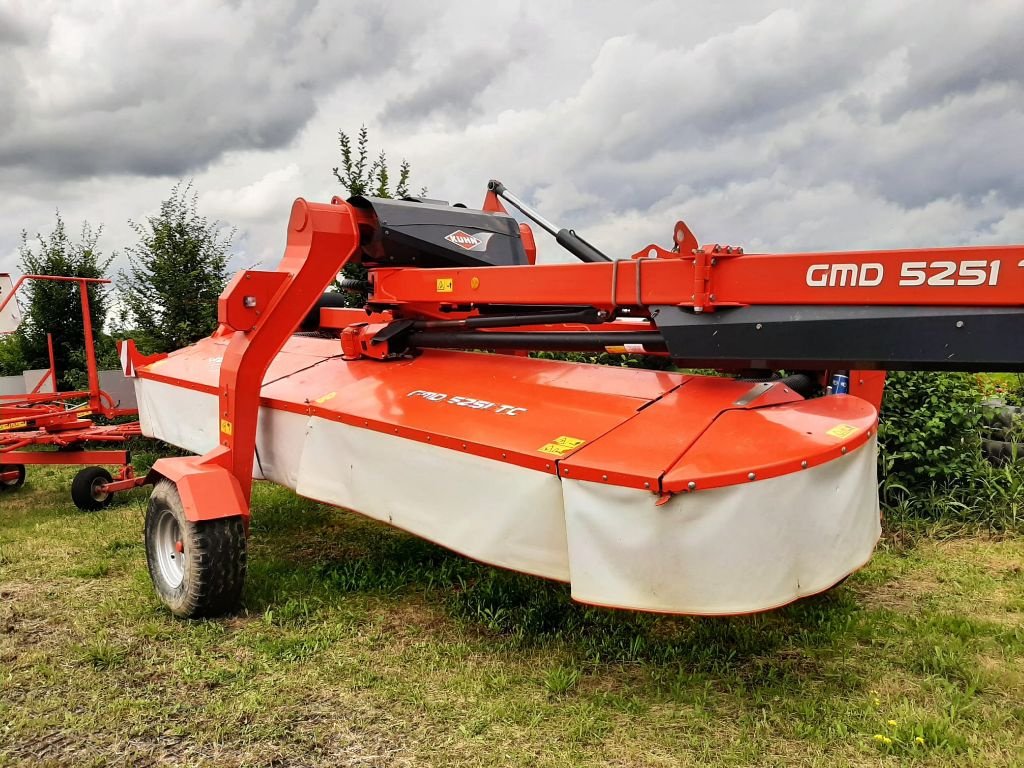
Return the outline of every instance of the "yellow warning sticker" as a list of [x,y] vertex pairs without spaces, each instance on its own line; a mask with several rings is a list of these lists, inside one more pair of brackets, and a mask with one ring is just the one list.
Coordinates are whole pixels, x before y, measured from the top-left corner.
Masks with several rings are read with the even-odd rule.
[[825,434],[842,439],[850,436],[858,431],[858,428],[854,426],[846,424],[840,424],[828,430]]
[[545,445],[538,449],[539,452],[560,457],[570,452],[583,445],[586,441],[582,439],[575,438],[567,436],[560,436],[553,441]]
[[0,431],[5,431],[18,429],[29,426],[26,421],[18,421],[0,425]]
[[448,293],[453,292],[453,278],[436,278],[436,292],[441,293]]
[[332,391],[318,398],[314,401],[319,404],[322,404],[331,400],[336,397],[337,394],[336,391]]
[[220,422],[220,432],[226,435],[231,435],[233,431],[233,426],[231,422],[227,420],[223,419]]

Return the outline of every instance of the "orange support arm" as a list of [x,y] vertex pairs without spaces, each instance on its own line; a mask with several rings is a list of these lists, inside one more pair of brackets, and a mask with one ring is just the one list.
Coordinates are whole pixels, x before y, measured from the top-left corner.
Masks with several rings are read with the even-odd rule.
[[264,375],[273,359],[345,264],[357,251],[359,239],[356,219],[350,207],[340,201],[327,205],[297,200],[292,207],[285,255],[275,271],[242,271],[230,282],[218,301],[219,336],[230,338],[219,372],[220,445],[202,457],[166,458],[155,463],[153,472],[176,482],[189,520],[209,519],[239,515],[248,519],[260,394]]

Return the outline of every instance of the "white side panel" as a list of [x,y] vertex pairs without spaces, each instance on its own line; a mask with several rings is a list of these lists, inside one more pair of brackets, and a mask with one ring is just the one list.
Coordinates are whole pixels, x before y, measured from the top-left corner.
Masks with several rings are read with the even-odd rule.
[[301,460],[309,419],[306,415],[261,407],[257,435],[257,461],[254,465],[254,476],[261,479],[266,479],[292,489],[297,487]]
[[[196,454],[205,453],[219,444],[219,422],[217,398],[212,394],[170,385],[137,377],[134,381],[143,433]],[[267,479],[293,489],[297,484],[299,464],[308,420],[308,416],[261,407],[257,435],[257,449],[258,461],[254,462],[253,475],[260,479]]]
[[867,445],[842,458],[805,471],[738,486],[679,495],[657,508],[650,493],[595,483],[563,479],[573,598],[587,603],[679,613],[728,614],[767,610],[826,589],[867,562],[881,532],[875,468],[877,447],[873,438]]
[[569,580],[561,486],[557,476],[344,424],[313,418],[303,451],[297,490],[301,495],[358,511],[487,563],[560,580]]
[[143,434],[159,439],[193,453],[204,454],[219,444],[219,426],[218,403],[215,395],[151,380],[136,378],[135,384],[139,410],[139,418]]

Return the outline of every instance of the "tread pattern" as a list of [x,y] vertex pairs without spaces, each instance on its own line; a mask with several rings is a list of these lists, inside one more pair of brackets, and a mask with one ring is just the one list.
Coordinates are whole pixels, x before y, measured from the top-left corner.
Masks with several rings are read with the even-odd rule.
[[[175,615],[184,618],[196,618],[218,616],[236,609],[240,604],[247,571],[247,541],[242,518],[238,516],[192,523],[185,519],[183,507],[176,486],[167,479],[158,482],[151,496],[146,519],[146,545],[149,568],[154,585],[161,599]],[[153,549],[156,525],[162,512],[169,509],[174,513],[185,538],[185,552],[187,557],[184,580],[178,588],[170,588],[160,574]]]

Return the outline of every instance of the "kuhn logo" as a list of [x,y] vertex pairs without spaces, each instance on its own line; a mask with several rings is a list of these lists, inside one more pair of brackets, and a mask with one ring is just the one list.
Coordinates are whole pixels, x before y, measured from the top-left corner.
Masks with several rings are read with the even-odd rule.
[[466,250],[472,250],[483,242],[476,237],[461,230],[458,230],[448,235],[444,239]]

